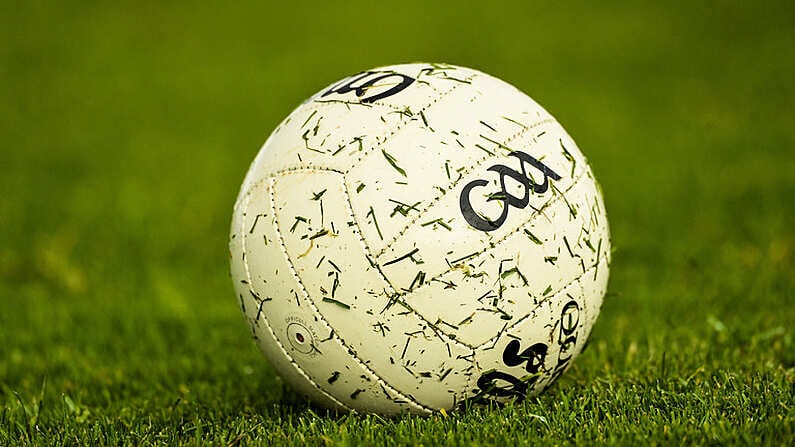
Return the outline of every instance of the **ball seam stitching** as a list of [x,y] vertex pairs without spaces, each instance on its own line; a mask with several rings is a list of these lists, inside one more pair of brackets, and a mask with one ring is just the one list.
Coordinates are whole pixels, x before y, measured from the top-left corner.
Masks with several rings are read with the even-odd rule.
[[[430,201],[427,206],[422,209],[405,225],[401,231],[394,235],[388,243],[375,255],[376,259],[383,255],[385,252],[391,248],[392,244],[396,243],[405,232],[413,225],[436,203],[440,200],[463,180],[465,176],[478,167],[487,160],[494,158],[487,155],[478,160],[464,171],[460,177],[450,183],[443,193],[440,194]],[[501,145],[506,145],[515,139],[518,138],[528,131],[532,129],[551,122],[556,122],[551,118],[547,118],[527,126],[502,142]]]
[[[268,317],[264,312],[262,321],[274,341],[284,356],[293,366],[298,372],[305,379],[314,387],[333,402],[346,410],[351,411],[352,409],[321,388],[297,363],[285,348],[276,335],[268,321]],[[252,281],[247,257],[243,262],[245,269],[249,290],[253,292],[251,288]],[[268,188],[271,196],[270,207],[275,219],[277,219],[274,210],[272,192],[272,188]],[[247,212],[250,199],[250,193],[246,196],[243,209]],[[246,237],[243,237],[241,242],[243,254],[246,255]],[[244,219],[241,219],[241,223],[240,234],[244,234],[245,228]]]
[[[408,119],[405,123],[401,123],[384,136],[384,138],[380,141],[376,141],[375,144],[361,154],[351,164],[344,172],[344,175],[348,173],[360,163],[364,158],[372,153],[383,145],[393,137],[400,131],[406,128],[407,123],[412,122]],[[413,112],[414,114],[421,113],[425,111],[445,97],[460,87],[461,83],[457,83],[447,90],[442,92],[434,99],[420,108],[419,112]],[[471,81],[476,75],[475,73],[464,79],[467,81]]]
[[[361,368],[372,376],[379,385],[393,393],[400,398],[405,400],[408,404],[416,407],[420,410],[431,413],[433,410],[421,404],[411,397],[400,392],[383,379],[361,360],[352,348],[348,347],[344,340],[338,335],[334,329],[325,318],[321,311],[316,306],[298,273],[287,251],[283,238],[279,223],[279,218],[274,209],[274,228],[278,237],[280,248],[294,279],[300,287],[305,300],[313,311],[323,323],[330,332],[332,338],[343,348],[349,353],[351,357]],[[273,208],[274,205],[273,187],[269,189]],[[272,182],[275,182],[275,177],[270,177]]]

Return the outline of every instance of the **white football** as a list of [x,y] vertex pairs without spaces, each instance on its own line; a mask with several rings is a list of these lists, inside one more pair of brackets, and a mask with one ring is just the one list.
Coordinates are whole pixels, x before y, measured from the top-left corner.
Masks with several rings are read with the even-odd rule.
[[403,412],[424,413],[453,408],[465,402],[505,402],[538,393],[560,376],[582,349],[598,314],[607,285],[611,243],[603,198],[585,157],[563,127],[535,101],[509,84],[481,72],[457,66],[419,63],[377,68],[348,77],[318,92],[293,111],[271,134],[250,167],[234,207],[230,247],[232,275],[241,307],[260,347],[285,382],[318,403],[332,408],[389,414]]

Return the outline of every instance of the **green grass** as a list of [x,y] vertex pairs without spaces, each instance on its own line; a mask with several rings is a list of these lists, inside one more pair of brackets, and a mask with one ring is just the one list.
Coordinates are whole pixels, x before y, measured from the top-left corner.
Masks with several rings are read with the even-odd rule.
[[[410,1],[397,5],[360,4],[303,6],[298,3],[197,6],[137,2],[115,7],[85,3],[0,4],[0,444],[362,444],[485,445],[593,443],[791,444],[795,435],[795,92],[795,11],[788,2],[723,2],[701,6],[687,2],[665,6],[581,4],[442,4]],[[508,80],[541,102],[566,126],[589,157],[605,193],[616,250],[608,296],[588,347],[561,381],[537,399],[502,409],[478,409],[427,418],[324,414],[291,397],[258,351],[239,312],[227,271],[227,232],[232,204],[249,162],[278,121],[308,95],[344,75],[373,66],[415,60],[442,61],[475,67]]]

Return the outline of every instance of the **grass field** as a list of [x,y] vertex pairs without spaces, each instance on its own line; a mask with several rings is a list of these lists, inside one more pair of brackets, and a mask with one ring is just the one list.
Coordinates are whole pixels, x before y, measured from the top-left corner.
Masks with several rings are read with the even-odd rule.
[[[143,2],[112,6],[82,2],[3,2],[0,13],[0,445],[75,444],[511,445],[587,443],[792,444],[795,437],[795,11],[788,2],[684,2],[667,6],[607,5],[595,2],[556,4],[435,3],[407,1],[392,5],[361,3],[331,4],[177,5]],[[372,66],[417,60],[449,62],[481,69],[511,82],[546,106],[569,130],[589,158],[604,189],[615,248],[608,295],[588,347],[564,378],[540,397],[501,409],[478,409],[424,418],[326,414],[290,397],[250,338],[228,278],[227,237],[233,202],[247,167],[271,130],[297,103],[331,81]]]

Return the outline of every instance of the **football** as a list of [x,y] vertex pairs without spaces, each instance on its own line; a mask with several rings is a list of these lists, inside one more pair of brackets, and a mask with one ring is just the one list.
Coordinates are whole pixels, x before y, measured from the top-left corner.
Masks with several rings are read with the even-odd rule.
[[506,82],[473,69],[443,64],[416,63],[376,68],[355,74],[320,90],[295,109],[272,133],[251,164],[234,207],[230,239],[231,271],[239,303],[256,341],[277,373],[298,392],[327,407],[388,415],[404,412],[423,413],[452,409],[464,403],[505,403],[541,392],[566,371],[584,346],[599,312],[607,284],[611,244],[603,196],[586,158],[559,122],[534,100]]

